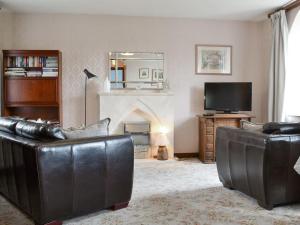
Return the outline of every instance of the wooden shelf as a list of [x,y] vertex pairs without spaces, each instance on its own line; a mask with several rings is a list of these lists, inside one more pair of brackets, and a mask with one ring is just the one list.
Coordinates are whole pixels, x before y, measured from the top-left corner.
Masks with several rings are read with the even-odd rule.
[[16,103],[10,104],[11,103],[6,103],[6,107],[10,108],[21,107],[59,107],[59,105],[55,103],[53,104],[30,104],[18,103],[20,104]]
[[4,76],[4,79],[20,80],[45,80],[49,79],[50,80],[57,79],[60,77],[56,76],[50,77],[51,76],[45,77],[41,76],[33,77],[17,76]]
[[[61,52],[57,50],[3,50],[3,67],[2,75],[3,79],[2,86],[2,103],[3,101],[2,112],[2,116],[18,116],[32,119],[36,119],[40,118],[45,120],[58,121],[62,122],[61,91]],[[38,60],[46,64],[52,64],[51,58],[46,57],[57,57],[57,67],[50,67],[58,69],[58,76],[36,76],[31,77],[23,76],[9,76],[5,75],[5,71],[10,68],[22,68],[27,71],[43,71],[43,66],[33,67],[22,67],[19,65],[28,65],[28,59],[32,59],[32,57],[43,57],[41,58],[34,58],[34,60]],[[15,67],[10,65],[17,65]],[[49,66],[44,68],[50,68]]]
[[3,55],[8,56],[57,56],[61,54],[59,50],[3,50]]

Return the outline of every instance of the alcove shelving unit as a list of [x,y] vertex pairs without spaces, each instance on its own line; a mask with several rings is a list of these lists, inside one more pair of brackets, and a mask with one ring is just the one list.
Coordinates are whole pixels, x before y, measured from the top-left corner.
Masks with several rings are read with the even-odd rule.
[[18,116],[30,119],[36,119],[40,118],[44,120],[48,120],[62,124],[61,90],[61,52],[57,50],[3,50],[2,92],[2,116]]

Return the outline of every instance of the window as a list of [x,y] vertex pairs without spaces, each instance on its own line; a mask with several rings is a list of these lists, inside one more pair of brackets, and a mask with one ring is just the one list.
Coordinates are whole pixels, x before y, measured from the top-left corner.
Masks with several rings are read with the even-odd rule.
[[289,41],[287,63],[286,86],[285,101],[284,112],[287,117],[292,116],[300,116],[300,13],[299,11],[290,30],[289,35]]

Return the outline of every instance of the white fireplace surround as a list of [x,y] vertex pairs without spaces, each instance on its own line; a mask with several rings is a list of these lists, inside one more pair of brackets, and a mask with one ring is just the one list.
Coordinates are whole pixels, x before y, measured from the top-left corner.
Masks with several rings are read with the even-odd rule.
[[123,122],[139,112],[146,120],[151,122],[151,143],[155,150],[157,145],[159,145],[159,141],[158,137],[162,129],[167,131],[166,135],[169,158],[174,158],[174,101],[173,94],[169,92],[158,92],[136,91],[130,91],[126,92],[118,91],[109,92],[99,93],[99,118],[103,119],[107,117],[111,117],[110,130],[110,134],[123,134]]

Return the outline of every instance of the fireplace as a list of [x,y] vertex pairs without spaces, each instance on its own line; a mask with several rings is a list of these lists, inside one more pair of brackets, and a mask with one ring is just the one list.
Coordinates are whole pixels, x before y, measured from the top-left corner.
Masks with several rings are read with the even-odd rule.
[[[157,93],[153,92],[141,91],[124,92],[112,91],[112,92],[99,93],[99,120],[107,117],[111,117],[110,129],[110,133],[114,135],[120,134],[124,134],[124,132],[133,133],[138,133],[139,135],[134,137],[137,139],[135,146],[136,157],[146,156],[150,158],[156,155],[159,143],[159,137],[162,129],[166,130],[165,135],[169,158],[173,158],[174,154],[174,97],[172,93],[164,92]],[[144,137],[142,136],[142,132],[149,133]],[[124,123],[129,123],[126,129]],[[145,140],[149,140],[146,145]],[[144,141],[142,145],[139,141]],[[136,125],[140,123],[140,127]],[[146,153],[147,149],[151,149]]]
[[132,137],[134,144],[134,157],[138,159],[152,158],[151,157],[151,152],[150,135],[150,131],[151,127],[150,122],[124,122],[124,134],[130,134]]

